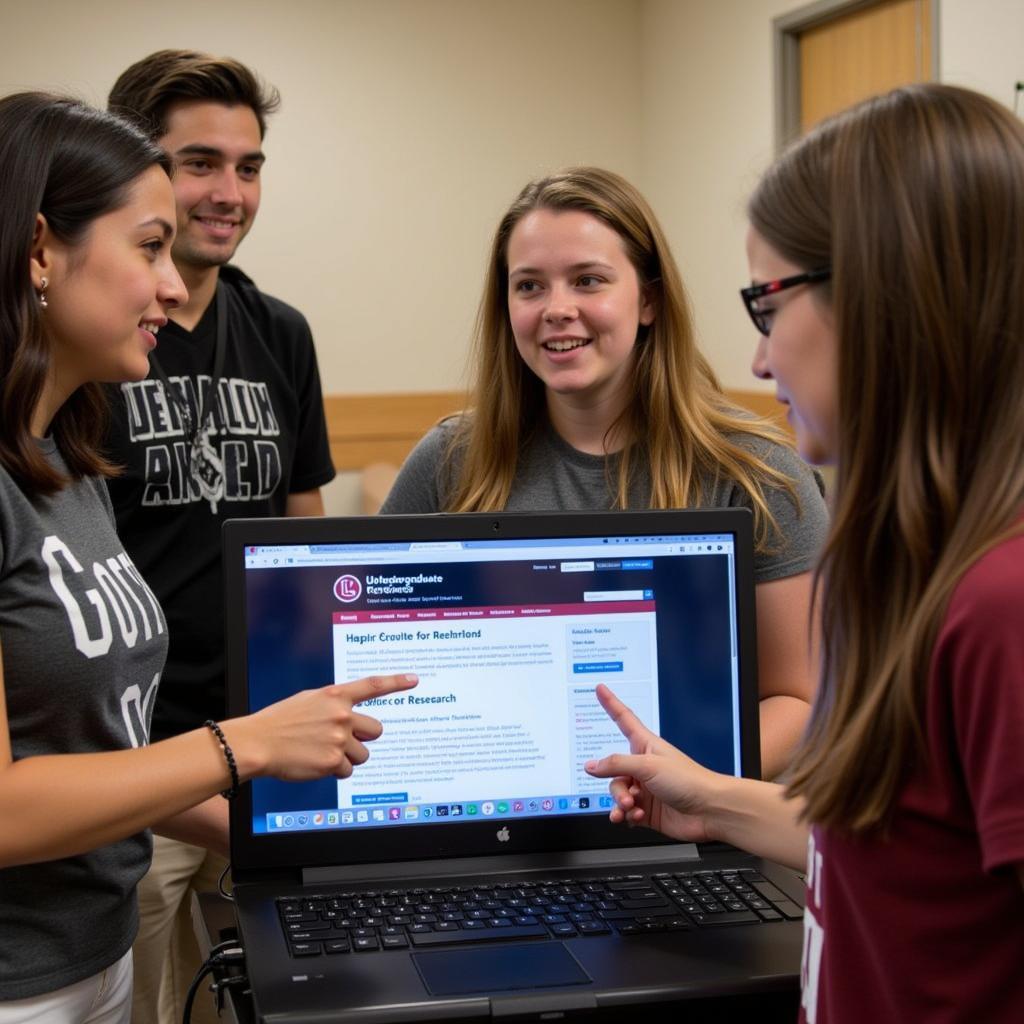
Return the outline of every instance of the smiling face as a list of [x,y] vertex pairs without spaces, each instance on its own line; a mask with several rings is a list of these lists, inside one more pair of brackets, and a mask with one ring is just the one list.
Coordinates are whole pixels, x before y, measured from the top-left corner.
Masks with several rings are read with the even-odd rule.
[[170,182],[161,168],[152,166],[131,185],[125,204],[94,220],[80,244],[69,246],[54,239],[43,225],[31,274],[38,290],[43,276],[47,276],[47,305],[42,317],[52,349],[50,384],[56,406],[84,383],[141,380],[149,372],[149,354],[156,345],[156,333],[167,320],[167,310],[184,302],[188,295],[171,259],[170,244],[173,236],[174,200]]
[[619,235],[599,218],[582,211],[538,208],[525,215],[512,230],[507,247],[509,317],[518,352],[525,363],[544,383],[550,402],[612,406],[605,413],[614,419],[624,403],[639,327],[654,322],[654,308],[644,297],[640,282]]
[[260,202],[260,173],[264,161],[259,124],[253,109],[242,105],[231,106],[209,101],[179,103],[170,109],[166,118],[167,132],[157,141],[173,159],[175,167],[173,185],[177,208],[178,233],[174,246],[174,260],[184,269],[202,270],[227,263],[251,227]]
[[[837,457],[838,379],[838,348],[833,319],[821,296],[820,287],[806,283],[761,299],[758,306],[769,312],[770,334],[766,337],[760,334],[752,370],[757,377],[776,381],[776,397],[787,407],[787,416],[794,428],[800,453],[810,462],[818,464],[833,463]],[[747,235],[747,251],[752,283],[758,284],[798,274],[807,269],[787,261],[752,227]]]

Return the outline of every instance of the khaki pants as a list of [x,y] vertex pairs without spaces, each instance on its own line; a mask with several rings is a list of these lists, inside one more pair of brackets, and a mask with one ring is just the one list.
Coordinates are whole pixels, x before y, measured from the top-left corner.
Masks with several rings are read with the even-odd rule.
[[[138,886],[140,928],[134,947],[134,992],[132,1004],[132,1024],[181,1024],[187,991],[202,962],[192,926],[190,905],[192,891],[216,891],[220,876],[227,864],[223,857],[204,849],[155,835],[152,866]],[[193,1024],[217,1024],[214,999],[206,989],[209,983],[207,978],[195,999],[192,1017]]]
[[14,1001],[0,1001],[0,1024],[127,1024],[129,1017],[132,975],[132,956],[130,950],[108,968],[84,980],[50,993]]

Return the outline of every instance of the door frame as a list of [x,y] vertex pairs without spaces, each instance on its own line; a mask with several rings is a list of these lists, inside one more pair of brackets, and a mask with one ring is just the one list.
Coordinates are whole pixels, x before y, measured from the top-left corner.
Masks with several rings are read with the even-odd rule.
[[[874,6],[879,0],[816,0],[772,20],[773,41],[775,146],[776,155],[800,134],[800,70],[799,37],[803,31],[867,7]],[[930,79],[937,80],[939,76],[939,0],[925,0],[929,4],[931,28]]]

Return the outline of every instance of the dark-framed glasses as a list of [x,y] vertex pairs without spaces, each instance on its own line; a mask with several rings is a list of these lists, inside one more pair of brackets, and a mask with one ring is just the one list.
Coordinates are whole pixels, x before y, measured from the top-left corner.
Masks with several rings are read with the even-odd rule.
[[763,298],[802,284],[816,283],[829,279],[833,273],[831,267],[821,267],[806,272],[740,289],[740,296],[751,319],[758,331],[768,337],[771,328],[770,315],[775,309],[762,309],[759,304]]

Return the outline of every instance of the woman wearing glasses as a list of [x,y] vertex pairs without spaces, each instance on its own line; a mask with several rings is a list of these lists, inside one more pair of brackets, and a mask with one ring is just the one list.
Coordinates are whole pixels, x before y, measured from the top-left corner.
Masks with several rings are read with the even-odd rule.
[[696,345],[689,308],[673,257],[651,209],[632,185],[613,173],[584,166],[527,184],[501,221],[493,241],[475,341],[475,387],[471,413],[444,422],[427,435],[408,459],[381,511],[391,513],[747,506],[754,514],[761,702],[762,765],[768,778],[782,771],[807,721],[813,674],[806,637],[812,566],[824,536],[827,518],[817,482],[777,429],[730,404]]
[[785,787],[711,774],[654,736],[605,688],[598,695],[629,741],[631,752],[587,765],[592,775],[613,778],[614,820],[650,825],[680,839],[718,839],[807,870],[803,1010],[806,1021],[1018,1022],[1024,1015],[1024,468],[1024,125],[993,100],[965,90],[929,84],[897,90],[828,121],[791,149],[764,177],[749,204],[748,254],[754,286],[742,294],[762,336],[753,371],[775,381],[806,457],[837,466],[834,520],[816,577],[823,641],[822,680],[808,730]]

